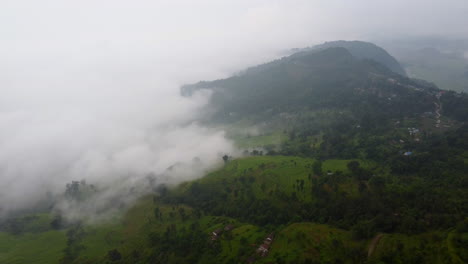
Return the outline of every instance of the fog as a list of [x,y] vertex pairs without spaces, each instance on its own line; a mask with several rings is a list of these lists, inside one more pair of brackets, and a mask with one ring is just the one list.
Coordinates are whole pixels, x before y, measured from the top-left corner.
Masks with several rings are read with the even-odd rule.
[[[191,98],[182,98],[178,92],[181,84],[225,77],[246,67],[278,57],[284,50],[336,39],[369,39],[394,35],[404,36],[435,35],[455,37],[468,35],[467,5],[465,0],[434,1],[299,1],[207,1],[148,1],[100,0],[67,1],[49,0],[41,1],[3,0],[0,11],[0,218],[12,211],[30,207],[43,197],[62,193],[66,183],[76,179],[99,185],[104,190],[99,200],[126,194],[151,174],[163,182],[174,184],[197,177],[222,163],[221,155],[236,152],[231,141],[225,138],[224,131],[205,127],[196,121],[209,100],[209,93],[203,92]],[[173,164],[184,164],[174,171],[167,171]],[[61,204],[59,209],[66,210],[70,206]],[[194,164],[194,158],[200,159],[201,163]]]

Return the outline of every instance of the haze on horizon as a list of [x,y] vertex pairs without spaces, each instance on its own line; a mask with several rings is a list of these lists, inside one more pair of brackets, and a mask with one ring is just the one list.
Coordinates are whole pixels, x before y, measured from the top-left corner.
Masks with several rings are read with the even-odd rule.
[[[0,217],[11,210],[26,208],[48,193],[59,194],[67,182],[84,179],[103,184],[118,182],[130,185],[149,174],[159,174],[175,163],[191,163],[196,156],[204,162],[204,170],[216,166],[222,153],[236,151],[231,142],[224,137],[223,131],[204,127],[196,122],[200,108],[207,103],[209,95],[204,93],[190,99],[180,97],[179,88],[182,84],[225,77],[246,67],[275,58],[284,50],[307,46],[329,40],[346,39],[374,40],[379,38],[431,36],[439,36],[456,39],[468,37],[468,3],[464,0],[428,1],[369,1],[266,1],[219,1],[211,0],[189,1],[121,1],[63,1],[53,0],[39,1],[5,0],[0,12]],[[170,181],[174,183],[202,175],[202,171],[184,173]]]

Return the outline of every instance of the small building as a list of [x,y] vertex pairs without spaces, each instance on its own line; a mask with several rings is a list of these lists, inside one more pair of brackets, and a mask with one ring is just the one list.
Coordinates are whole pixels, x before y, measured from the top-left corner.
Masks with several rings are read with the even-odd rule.
[[230,224],[229,224],[224,227],[224,231],[232,231],[230,230],[234,229],[234,225]]
[[270,247],[270,246],[273,241],[274,237],[274,233],[270,233],[264,240],[263,244],[259,246],[257,250],[257,254],[258,254],[262,257],[268,256],[267,255],[269,251]]
[[257,249],[257,253],[261,256],[264,257],[268,255],[270,245],[268,244],[263,244]]
[[215,230],[211,233],[211,240],[217,240],[222,233],[223,230],[220,228],[219,228]]
[[408,131],[410,135],[415,135],[420,132],[420,130],[416,128],[408,128]]
[[273,242],[274,237],[274,233],[270,233],[268,237],[266,238],[264,242],[270,244],[271,244],[272,240]]

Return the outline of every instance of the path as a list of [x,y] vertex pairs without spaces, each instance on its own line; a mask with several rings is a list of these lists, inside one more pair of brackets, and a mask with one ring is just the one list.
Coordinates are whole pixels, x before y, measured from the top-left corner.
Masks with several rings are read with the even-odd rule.
[[373,253],[374,252],[376,247],[383,236],[383,234],[379,234],[375,236],[372,240],[369,246],[368,251],[368,258],[370,258]]

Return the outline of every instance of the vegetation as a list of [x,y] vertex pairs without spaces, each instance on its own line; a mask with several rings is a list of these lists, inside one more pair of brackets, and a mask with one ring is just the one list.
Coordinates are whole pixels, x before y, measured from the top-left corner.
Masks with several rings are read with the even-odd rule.
[[[448,215],[436,209],[437,204],[429,208],[424,208],[424,200],[428,199],[422,179],[397,179],[390,174],[389,170],[378,166],[374,163],[355,160],[326,160],[321,162],[315,159],[290,156],[254,156],[227,162],[226,166],[195,182],[188,182],[168,191],[162,196],[157,194],[144,198],[121,218],[109,223],[92,226],[72,224],[57,232],[51,229],[27,235],[36,238],[19,240],[12,244],[3,238],[2,254],[9,263],[20,263],[24,260],[47,263],[114,263],[244,263],[253,257],[257,263],[311,263],[338,262],[346,263],[375,262],[393,263],[398,260],[419,259],[421,263],[458,263],[451,260],[466,258],[464,251],[466,243],[467,230],[464,216]],[[48,250],[37,255],[37,251],[22,254],[22,260],[10,261],[23,247],[41,249],[39,237],[55,234],[61,238],[48,245]],[[255,251],[271,231],[276,235],[267,257],[260,257]],[[370,242],[380,232],[384,234],[371,259],[367,257]],[[213,241],[212,231],[222,229],[231,224],[233,230],[225,231]],[[454,196],[440,197],[442,210]],[[13,237],[18,236],[4,232],[2,236]],[[401,253],[388,253],[397,250]],[[425,245],[420,251],[419,245]]]

